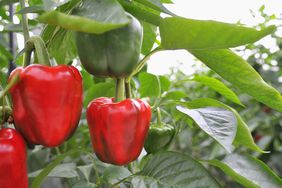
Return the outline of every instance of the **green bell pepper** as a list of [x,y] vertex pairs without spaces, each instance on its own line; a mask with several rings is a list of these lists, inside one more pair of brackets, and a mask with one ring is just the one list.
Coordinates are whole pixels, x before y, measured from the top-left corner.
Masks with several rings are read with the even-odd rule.
[[79,57],[84,68],[91,74],[97,76],[103,77],[124,78],[128,76],[133,71],[135,67],[138,62],[141,50],[142,38],[142,27],[140,23],[137,19],[130,15],[131,21],[128,25],[123,27],[106,32],[102,34],[92,34],[80,32],[77,32],[75,36],[76,40],[76,44],[78,52]]

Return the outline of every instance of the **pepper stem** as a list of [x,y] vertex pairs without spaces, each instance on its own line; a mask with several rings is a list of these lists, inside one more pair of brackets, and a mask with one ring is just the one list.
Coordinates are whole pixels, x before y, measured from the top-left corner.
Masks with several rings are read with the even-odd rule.
[[125,99],[125,79],[123,78],[117,78],[116,85],[116,91],[115,98],[115,102],[119,102]]
[[162,125],[161,116],[161,112],[159,107],[157,107],[157,125],[160,126]]
[[50,60],[49,59],[49,55],[44,42],[41,38],[42,37],[36,36],[32,36],[26,43],[26,55],[25,59],[24,66],[28,66],[30,64],[31,54],[33,50],[35,51],[36,55],[37,58],[39,63],[44,65],[51,66]]
[[128,81],[125,81],[125,88],[126,98],[130,98],[131,96],[131,90],[130,81],[126,82]]

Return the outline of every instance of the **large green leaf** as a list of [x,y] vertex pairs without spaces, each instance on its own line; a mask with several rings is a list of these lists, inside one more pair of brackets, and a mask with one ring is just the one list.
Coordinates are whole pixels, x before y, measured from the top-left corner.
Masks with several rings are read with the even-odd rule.
[[36,177],[33,181],[31,187],[32,188],[38,188],[42,184],[44,180],[53,169],[57,166],[68,156],[74,155],[75,154],[79,152],[80,150],[76,149],[78,150],[72,150],[64,154],[57,156],[57,158],[46,166]]
[[157,11],[158,11],[171,15],[176,15],[174,14],[165,7],[160,0],[133,0],[135,1],[151,8]]
[[164,187],[177,188],[182,187],[197,188],[195,187],[210,188],[217,188],[221,186],[217,182],[207,171],[201,164],[189,156],[175,152],[166,152],[160,152],[151,157],[144,167],[141,172],[136,175],[132,180],[132,184],[134,188],[145,187],[149,188]]
[[265,104],[272,108],[282,112],[282,98],[280,93],[272,87],[265,82],[258,73],[254,70],[252,66],[247,63],[244,59],[234,53],[230,50],[226,49],[220,50],[214,50],[190,51],[192,54],[217,73],[223,78],[231,83],[240,89],[244,92],[250,95],[256,99],[256,100]]
[[144,72],[141,72],[138,76],[139,82],[140,80],[140,85],[139,90],[141,97],[149,96],[150,97],[156,97],[160,95],[161,93],[161,86],[160,81],[158,77],[152,74]]
[[[48,175],[48,177],[66,178],[75,178],[79,177],[79,175],[76,170],[76,164],[74,163],[63,163],[58,165],[53,169],[52,170]],[[43,169],[33,172],[28,174],[28,177],[34,177],[38,176]]]
[[232,144],[236,134],[237,128],[237,121],[235,115],[230,111],[224,108],[212,107],[189,109],[181,106],[177,106],[177,110],[187,115],[193,119],[203,131],[204,131],[213,138],[220,144],[229,152],[231,152],[232,148]]
[[69,30],[99,34],[103,33],[107,31],[121,27],[129,23],[129,19],[119,3],[114,0],[102,0],[104,1],[96,0],[84,0],[81,6],[74,10],[73,13],[75,15],[70,15],[56,11],[47,12],[39,17],[40,22],[62,27]]
[[246,187],[251,188],[259,188],[257,187],[266,188],[278,188],[282,187],[282,181],[266,164],[259,160],[251,156],[241,155],[237,154],[234,154],[227,156],[223,161],[215,160],[208,161],[210,164],[218,167],[228,175],[234,179],[236,181]]
[[180,17],[170,17],[162,19],[160,26],[160,33],[162,41],[162,47],[165,49],[194,49],[192,50],[201,49],[214,49],[227,48],[234,47],[254,42],[271,33],[277,28],[274,26],[267,27],[267,28],[260,31],[254,29],[236,25],[213,21],[208,21],[188,19]]
[[123,0],[117,0],[123,7],[126,11],[130,13],[137,18],[142,21],[150,23],[157,26],[160,24],[162,17],[161,18],[158,11],[158,13],[154,12],[151,12],[147,7],[141,6],[135,5],[137,4],[133,1]]
[[215,78],[204,76],[195,76],[197,77],[193,78],[193,81],[196,81],[201,83],[211,88],[219,93],[223,96],[225,97],[231,101],[242,106],[244,106],[241,102],[237,95],[222,82],[219,80]]
[[198,99],[184,103],[190,108],[201,108],[209,106],[220,107],[222,107],[232,111],[235,115],[237,119],[237,123],[238,123],[236,136],[234,140],[234,145],[236,142],[236,144],[244,146],[249,148],[255,151],[259,152],[263,152],[255,143],[249,130],[247,125],[246,124],[242,119],[236,110],[216,100],[208,98],[200,98],[202,99]]
[[157,27],[154,25],[150,24],[146,22],[142,22],[143,30],[143,35],[142,48],[141,50],[142,54],[147,55],[151,50],[155,42],[157,35]]

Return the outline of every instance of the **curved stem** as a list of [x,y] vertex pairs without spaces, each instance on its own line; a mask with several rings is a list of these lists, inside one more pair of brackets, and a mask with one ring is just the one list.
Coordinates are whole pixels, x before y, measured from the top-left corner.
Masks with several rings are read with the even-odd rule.
[[124,83],[125,79],[123,78],[117,78],[116,85],[116,89],[115,102],[119,102],[125,99],[125,95],[124,97],[125,91],[125,81]]
[[161,116],[161,112],[159,107],[157,107],[157,125],[160,126],[162,125]]
[[157,47],[148,54],[138,63],[136,67],[131,74],[127,77],[126,82],[129,82],[133,76],[139,72],[144,66],[151,56],[155,53],[162,50],[160,47]]
[[23,66],[25,67],[29,65],[30,65],[31,61],[31,57],[33,49],[32,49],[28,47],[27,48],[27,43],[25,47],[26,49],[26,50],[24,58],[24,62]]
[[26,55],[25,59],[24,66],[28,66],[30,64],[31,54],[34,49],[35,51],[37,59],[38,57],[38,62],[41,64],[49,66],[51,66],[51,64],[49,59],[49,55],[44,42],[41,38],[42,37],[36,36],[32,36],[26,43]]

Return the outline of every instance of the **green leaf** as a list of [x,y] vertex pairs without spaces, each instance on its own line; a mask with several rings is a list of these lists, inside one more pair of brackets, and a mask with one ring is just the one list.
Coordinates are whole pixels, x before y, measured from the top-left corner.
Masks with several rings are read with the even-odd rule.
[[170,11],[164,6],[163,5],[161,1],[159,0],[133,0],[139,3],[149,7],[150,8],[154,9],[154,10],[158,11],[174,16],[175,14]]
[[0,44],[0,56],[2,54],[9,60],[13,60],[13,56],[12,55],[4,46]]
[[187,108],[180,106],[176,106],[177,110],[187,115],[193,119],[203,131],[204,131],[213,138],[220,144],[229,152],[231,152],[232,148],[232,144],[234,140],[236,134],[237,128],[237,121],[235,115],[231,111],[224,109],[226,108],[210,107],[193,109],[191,110]]
[[171,0],[162,0],[160,1],[164,4],[173,4],[173,1]]
[[102,177],[104,181],[110,183],[110,184],[114,184],[127,177],[131,175],[131,173],[127,168],[116,166],[110,166],[106,168],[104,172]]
[[96,0],[85,0],[80,7],[74,10],[73,15],[69,15],[58,11],[54,11],[48,12],[42,15],[38,18],[40,22],[52,25],[59,26],[66,29],[71,30],[90,33],[100,34],[123,26],[129,23],[129,19],[122,8],[119,3],[114,0],[102,0],[104,1]]
[[153,25],[146,22],[142,22],[143,30],[143,35],[142,48],[141,50],[142,54],[147,55],[151,50],[155,42],[157,35],[157,27]]
[[202,49],[218,49],[234,47],[254,42],[273,32],[277,28],[274,26],[270,26],[265,29],[258,31],[254,29],[236,25],[213,21],[207,21],[188,19],[180,17],[171,17],[162,19],[160,26],[160,33],[162,41],[162,47],[165,49],[187,49],[191,50]]
[[1,0],[0,5],[1,6],[12,4],[17,2],[20,0]]
[[85,97],[84,102],[84,106],[86,106],[94,99],[100,97],[113,97],[114,95],[115,89],[115,85],[114,83],[104,82],[102,83],[100,83],[92,85],[88,90]]
[[159,78],[160,83],[162,92],[168,91],[171,83],[168,77],[164,76],[158,76]]
[[141,98],[144,97],[148,96],[151,97],[155,97],[159,96],[161,92],[161,88],[160,81],[158,77],[152,74],[144,72],[141,72],[138,76],[138,78],[140,82],[139,93],[140,91]]
[[256,100],[265,104],[272,108],[282,112],[282,98],[279,92],[264,81],[259,74],[255,71],[251,65],[250,65],[243,59],[230,50],[224,49],[221,50],[190,51],[192,54],[213,70],[218,74],[224,79],[228,81],[240,89],[244,92],[255,98]]
[[[66,178],[74,178],[79,177],[79,175],[76,170],[76,164],[74,163],[65,163],[63,164],[57,165],[48,175],[48,177]],[[28,178],[29,176],[30,178],[38,176],[43,169],[33,172],[28,174]]]
[[163,98],[166,100],[179,100],[183,98],[187,97],[187,94],[184,92],[180,90],[176,90],[174,91],[169,91],[165,94]]
[[71,187],[74,188],[96,188],[98,187],[94,184],[89,182],[81,181],[77,181],[79,182],[75,182],[75,184]]
[[211,88],[216,91],[220,94],[228,99],[233,102],[242,106],[244,106],[241,102],[237,95],[222,82],[219,80],[218,79],[206,76],[195,76],[197,77],[193,78],[193,81],[196,81],[201,83]]
[[149,160],[145,165],[141,172],[136,175],[132,180],[132,184],[134,188],[141,187],[153,188],[158,187],[168,187],[172,188],[187,187],[217,188],[221,186],[217,182],[200,163],[195,160],[189,156],[180,153],[164,151],[165,152],[160,152],[154,155]]
[[222,107],[232,111],[235,115],[237,119],[237,131],[236,136],[234,140],[234,144],[237,143],[235,144],[241,145],[258,152],[264,153],[264,151],[259,148],[255,143],[250,132],[248,127],[244,121],[242,119],[236,110],[227,105],[224,104],[216,100],[208,98],[200,98],[202,99],[198,99],[184,103],[190,108],[201,108],[209,106],[220,107]]
[[77,56],[77,52],[74,38],[73,37],[73,32],[63,29],[60,28],[54,37],[53,36],[52,42],[48,43],[48,47],[51,57],[53,57],[55,58],[57,63],[60,64],[67,64],[71,62]]
[[159,14],[157,14],[154,12],[152,12],[145,7],[145,8],[141,6],[137,6],[135,2],[134,1],[122,0],[117,0],[123,7],[124,9],[135,17],[142,21],[147,22],[154,25],[158,26],[160,23],[162,19]]
[[32,188],[36,188],[40,187],[44,180],[53,169],[57,166],[68,156],[70,156],[79,152],[79,150],[72,150],[64,154],[57,156],[57,158],[46,166],[33,181],[31,187]]
[[210,164],[220,168],[224,172],[231,177],[236,181],[246,187],[251,188],[259,188],[257,187],[266,188],[278,188],[282,187],[282,181],[266,164],[259,160],[251,156],[245,155],[233,154],[228,156],[222,161],[216,160],[206,161]]

